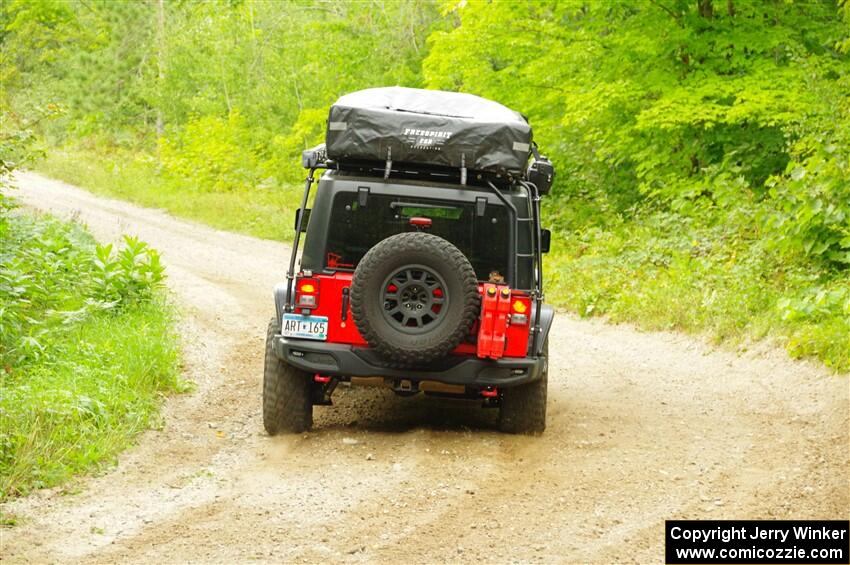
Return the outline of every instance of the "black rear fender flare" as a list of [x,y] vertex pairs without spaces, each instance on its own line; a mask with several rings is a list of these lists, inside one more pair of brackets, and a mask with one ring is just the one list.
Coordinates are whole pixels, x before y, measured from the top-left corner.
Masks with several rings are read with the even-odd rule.
[[288,300],[289,290],[289,284],[282,282],[275,285],[274,290],[275,312],[279,323],[285,310],[285,306]]
[[[537,350],[533,352],[534,356],[540,356],[543,352],[544,347],[552,326],[555,314],[554,308],[551,305],[545,304],[541,306],[540,315],[540,333],[537,342]],[[534,336],[533,333],[529,335],[529,350],[531,350]],[[532,311],[531,318],[532,322],[534,319],[534,311]]]

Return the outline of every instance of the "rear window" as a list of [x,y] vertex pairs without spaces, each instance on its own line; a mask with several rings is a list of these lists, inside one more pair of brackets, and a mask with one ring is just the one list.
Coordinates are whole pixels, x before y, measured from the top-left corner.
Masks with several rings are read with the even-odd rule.
[[409,220],[414,217],[430,218],[432,225],[425,231],[444,238],[459,248],[470,261],[479,280],[487,280],[494,271],[506,277],[510,247],[508,213],[502,205],[487,204],[483,215],[477,216],[474,203],[379,195],[369,195],[366,206],[360,206],[356,193],[340,193],[335,196],[326,247],[325,266],[331,269],[353,269],[369,249],[385,238],[398,233],[415,231]]

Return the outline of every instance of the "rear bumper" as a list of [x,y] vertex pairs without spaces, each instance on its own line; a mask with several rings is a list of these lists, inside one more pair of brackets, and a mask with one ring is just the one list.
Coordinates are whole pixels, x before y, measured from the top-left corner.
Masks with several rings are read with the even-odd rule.
[[426,367],[411,369],[399,369],[384,367],[373,351],[367,348],[341,344],[284,338],[278,334],[274,339],[274,349],[278,358],[293,366],[309,372],[333,376],[358,377],[371,377],[375,376],[423,381],[436,381],[448,384],[507,387],[517,386],[539,379],[547,361],[545,357],[529,358],[504,358],[497,360],[488,360],[467,356],[450,356]]

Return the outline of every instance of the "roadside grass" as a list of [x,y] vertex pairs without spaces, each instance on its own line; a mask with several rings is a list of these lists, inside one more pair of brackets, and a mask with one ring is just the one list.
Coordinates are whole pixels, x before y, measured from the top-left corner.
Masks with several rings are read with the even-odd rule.
[[116,454],[131,444],[139,432],[158,423],[158,409],[165,394],[188,389],[179,376],[180,354],[171,305],[167,303],[157,275],[150,268],[156,254],[141,243],[129,239],[123,251],[113,252],[110,247],[97,246],[91,236],[77,225],[20,212],[0,216],[0,311],[0,382],[0,499],[27,494],[30,490],[58,485],[77,474],[93,471],[113,461]]
[[845,273],[823,269],[782,255],[766,246],[749,225],[719,222],[714,225],[687,225],[673,214],[658,213],[616,225],[557,233],[553,241],[553,252],[544,263],[548,282],[547,299],[564,306],[583,317],[602,316],[613,322],[628,322],[648,330],[672,330],[706,335],[718,344],[736,345],[767,338],[782,344],[793,358],[815,357],[838,373],[850,370],[850,280]]
[[148,156],[121,150],[111,152],[61,149],[48,151],[45,158],[36,164],[35,169],[49,176],[102,195],[126,200],[147,207],[163,209],[176,216],[201,222],[216,228],[266,239],[285,241],[292,237],[295,211],[300,203],[302,186],[265,187],[250,190],[211,191],[183,179],[167,175],[159,170],[154,159]]
[[[748,210],[738,210],[735,217],[714,217],[710,214],[697,224],[691,217],[661,212],[623,220],[587,199],[545,198],[543,216],[554,230],[553,251],[545,259],[547,300],[585,317],[601,315],[614,322],[628,322],[649,330],[673,330],[706,335],[717,343],[738,344],[767,337],[781,342],[794,358],[815,357],[837,372],[850,371],[850,277],[845,273],[821,269],[802,258],[787,257],[767,248]],[[45,174],[105,195],[122,198],[147,206],[164,208],[179,216],[197,220],[219,228],[284,242],[291,239],[293,211],[299,205],[300,186],[250,191],[212,192],[158,174],[151,157],[103,155],[89,151],[56,150],[36,167]]]
[[128,446],[139,432],[156,424],[159,405],[164,394],[184,388],[178,377],[179,354],[172,328],[173,320],[164,303],[157,301],[138,306],[116,315],[98,315],[56,338],[64,342],[51,362],[37,365],[17,375],[15,371],[4,377],[4,391],[0,400],[3,423],[0,427],[3,452],[0,462],[0,497],[19,495],[34,489],[58,485],[77,473],[94,470]]

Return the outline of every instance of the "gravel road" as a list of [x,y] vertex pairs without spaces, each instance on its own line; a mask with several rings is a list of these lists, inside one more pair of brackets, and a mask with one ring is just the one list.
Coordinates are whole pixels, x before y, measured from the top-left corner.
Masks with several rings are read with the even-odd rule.
[[137,235],[162,252],[175,302],[181,307],[186,377],[198,383],[195,391],[166,401],[162,428],[144,433],[108,472],[6,504],[1,511],[18,516],[18,526],[0,529],[5,562],[406,562],[663,562],[663,522],[671,518],[848,518],[850,510],[848,414],[850,410],[849,380],[812,364],[790,361],[782,351],[760,346],[740,355],[676,333],[648,333],[559,314],[551,336],[549,428],[542,437],[510,437],[495,432],[495,413],[471,403],[400,397],[379,389],[344,389],[335,395],[336,407],[317,407],[314,432],[270,439],[262,430],[260,409],[263,338],[273,307],[271,288],[285,274],[286,245],[218,231],[153,210],[99,197],[32,173],[19,174],[17,196],[28,206],[85,223],[100,241],[117,241],[122,233]]

